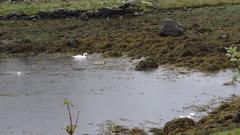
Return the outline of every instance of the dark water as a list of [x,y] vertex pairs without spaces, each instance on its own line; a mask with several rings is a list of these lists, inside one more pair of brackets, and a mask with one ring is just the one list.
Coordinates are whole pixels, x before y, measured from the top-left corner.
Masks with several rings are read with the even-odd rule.
[[234,87],[225,86],[221,85],[232,76],[231,72],[227,71],[216,74],[206,75],[196,72],[185,74],[178,70],[169,70],[162,68],[153,72],[137,72],[132,70],[128,59],[106,59],[107,65],[93,65],[94,62],[101,60],[98,56],[91,56],[86,60],[80,61],[76,61],[69,57],[58,55],[51,56],[41,56],[25,58],[14,58],[6,59],[0,62],[0,133],[4,135],[65,135],[63,128],[67,121],[67,111],[63,104],[63,99],[68,98],[72,100],[75,106],[73,110],[75,112],[80,109],[79,127],[77,134],[87,133],[92,134],[97,134],[96,131],[99,130],[101,125],[107,121],[111,121],[129,126],[152,127],[157,127],[161,126],[167,121],[180,115],[190,114],[191,110],[182,109],[191,105],[204,105],[213,100],[218,100],[239,93],[238,86]]

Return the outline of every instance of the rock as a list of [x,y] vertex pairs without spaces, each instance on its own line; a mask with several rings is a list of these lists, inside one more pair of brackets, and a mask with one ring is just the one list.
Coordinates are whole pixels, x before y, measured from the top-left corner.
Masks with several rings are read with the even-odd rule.
[[48,12],[40,11],[36,13],[37,18],[43,19],[47,19],[48,17]]
[[230,36],[226,33],[221,34],[218,38],[219,39],[226,39]]
[[24,12],[14,12],[12,13],[11,13],[5,16],[5,19],[24,19],[28,18],[28,14],[27,16]]
[[132,14],[136,11],[138,11],[136,4],[130,3],[132,2],[129,2],[125,3],[123,5],[119,6],[119,10],[120,9],[124,10],[125,14]]
[[164,135],[172,135],[174,134],[181,133],[194,127],[195,127],[196,123],[191,119],[187,118],[178,118],[180,119],[175,119],[166,123],[163,129],[163,131]]
[[10,0],[9,2],[13,3],[20,2],[24,2],[24,0]]
[[149,70],[153,69],[158,68],[158,65],[156,60],[148,58],[148,59],[143,60],[138,63],[135,67],[135,70],[140,71]]
[[29,20],[40,19],[56,19],[61,18],[59,19],[73,17],[79,18],[83,20],[87,20],[91,18],[97,18],[104,17],[108,18],[113,17],[117,17],[130,15],[131,16],[137,15],[141,15],[144,13],[142,12],[137,10],[137,9],[136,5],[128,3],[126,3],[121,6],[112,8],[102,8],[95,11],[82,10],[78,10],[66,9],[62,8],[54,10],[48,11],[40,11],[35,14],[31,16],[29,16],[22,12],[16,12],[9,14],[6,16],[0,16],[0,19],[25,19]]
[[75,17],[79,16],[85,11],[79,10],[65,9],[61,8],[60,9],[49,11],[40,11],[36,14],[37,18],[44,19],[53,19],[60,18]]
[[71,39],[67,42],[67,46],[74,48],[76,48],[78,45],[78,40],[76,39]]
[[97,12],[97,16],[107,17],[116,16],[120,16],[125,14],[124,10],[122,9],[116,9],[104,8],[100,8],[102,9],[98,9]]
[[233,122],[238,123],[240,123],[240,112],[236,113],[233,117]]
[[164,19],[162,23],[162,25],[160,29],[160,34],[163,36],[179,36],[184,34],[184,30],[181,24],[180,24],[173,20],[169,19]]
[[80,15],[80,19],[84,20],[88,20],[90,18],[96,17],[94,16],[96,15],[94,11],[87,11],[85,12]]
[[134,12],[133,15],[136,16],[141,16],[145,14],[142,12]]

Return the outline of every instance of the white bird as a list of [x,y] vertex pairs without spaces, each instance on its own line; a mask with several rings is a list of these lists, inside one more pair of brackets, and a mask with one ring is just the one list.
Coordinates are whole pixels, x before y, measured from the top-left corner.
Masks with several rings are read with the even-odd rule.
[[178,117],[181,118],[186,118],[193,119],[197,116],[196,115],[195,113],[190,113],[190,114],[186,116],[182,116],[182,115]]
[[83,53],[83,55],[81,55],[71,56],[75,59],[86,59],[88,54],[87,53]]
[[24,74],[21,72],[17,72],[16,74],[20,76],[20,75]]

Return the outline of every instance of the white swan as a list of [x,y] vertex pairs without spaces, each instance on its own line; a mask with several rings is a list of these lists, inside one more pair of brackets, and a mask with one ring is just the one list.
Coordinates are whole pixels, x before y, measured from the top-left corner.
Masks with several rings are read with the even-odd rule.
[[75,59],[86,59],[88,54],[87,53],[83,53],[83,55],[81,55],[71,56]]

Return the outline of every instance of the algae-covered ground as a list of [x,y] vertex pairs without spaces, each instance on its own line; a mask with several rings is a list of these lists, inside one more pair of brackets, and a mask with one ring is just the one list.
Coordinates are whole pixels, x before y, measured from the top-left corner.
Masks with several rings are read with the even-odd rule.
[[[233,45],[240,46],[239,36],[240,24],[240,5],[225,5],[227,6],[207,7],[185,10],[157,11],[136,17],[125,17],[113,18],[91,19],[87,21],[78,19],[46,20],[5,20],[0,21],[0,54],[26,54],[53,53],[57,52],[73,54],[77,54],[85,52],[92,53],[102,53],[104,57],[118,57],[124,55],[134,58],[148,57],[155,60],[158,65],[167,64],[172,64],[176,66],[183,66],[198,69],[202,71],[215,71],[234,66],[225,55],[225,48]],[[174,19],[183,25],[186,31],[184,35],[179,37],[163,37],[159,35],[160,24],[162,20],[167,18]]]

